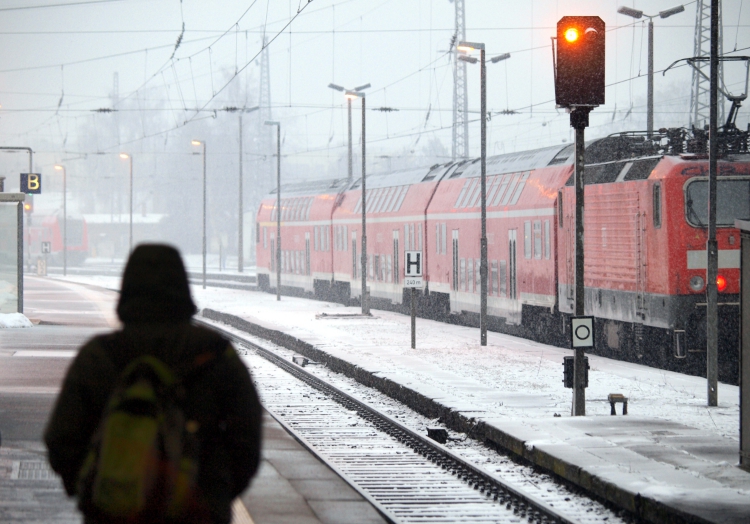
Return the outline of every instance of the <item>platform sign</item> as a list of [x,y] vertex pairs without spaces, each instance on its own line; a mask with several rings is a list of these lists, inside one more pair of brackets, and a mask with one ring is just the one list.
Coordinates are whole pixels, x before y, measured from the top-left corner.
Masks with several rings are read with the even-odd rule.
[[41,241],[41,253],[43,254],[47,254],[51,253],[51,242],[47,241],[43,241],[42,243]]
[[583,316],[579,317],[572,317],[570,326],[571,338],[571,348],[590,348],[594,347],[594,317],[590,316]]
[[422,261],[422,251],[405,251],[404,276],[404,287],[409,288],[421,288],[423,284],[422,278],[423,274]]
[[42,179],[41,174],[37,173],[20,173],[20,184],[21,192],[28,194],[41,194],[42,190]]

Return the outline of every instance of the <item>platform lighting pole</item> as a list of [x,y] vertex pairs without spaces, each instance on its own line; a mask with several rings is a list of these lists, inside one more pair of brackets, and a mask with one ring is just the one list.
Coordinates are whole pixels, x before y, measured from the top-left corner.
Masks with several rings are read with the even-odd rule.
[[372,86],[368,83],[350,90],[336,84],[330,83],[328,87],[335,90],[346,93],[348,113],[348,182],[351,183],[353,179],[353,165],[352,142],[352,99],[356,97],[355,95],[350,95],[347,93],[352,92],[357,93]]
[[206,287],[206,255],[207,251],[206,240],[206,203],[207,205],[206,190],[206,141],[192,140],[191,144],[196,146],[203,145],[203,220],[202,231],[203,229],[202,238],[202,286],[204,290]]
[[[2,146],[0,150],[17,151],[26,151],[29,156],[29,163],[28,172],[33,173],[33,150],[29,147],[22,147]],[[28,236],[27,247],[27,259],[26,264],[21,264],[30,269],[31,261],[30,239],[31,219],[31,213],[27,213],[27,232]],[[22,277],[19,281],[18,293],[20,298],[23,296],[23,281]],[[19,298],[19,303],[21,304],[21,308],[18,312],[22,312],[22,301]],[[22,252],[19,256],[23,257]]]
[[718,249],[716,237],[717,187],[718,121],[718,93],[719,59],[718,53],[719,39],[719,0],[711,0],[710,43],[710,85],[709,146],[709,210],[707,252],[707,281],[706,285],[707,299],[707,406],[714,407],[718,405],[718,292],[717,286],[718,266]]
[[[487,346],[487,313],[488,291],[488,256],[486,222],[486,122],[487,118],[486,101],[486,74],[485,47],[484,43],[460,42],[457,47],[458,51],[469,52],[476,50],[480,50],[480,91],[481,107],[480,111],[481,155],[481,228],[480,251],[480,346]],[[506,53],[490,59],[492,63],[509,58],[510,54]],[[459,55],[459,59],[475,64],[477,59],[463,55]]]
[[644,16],[649,19],[648,28],[648,64],[647,87],[647,137],[653,136],[653,119],[654,109],[653,104],[654,100],[653,91],[653,74],[654,70],[653,61],[653,18],[658,16],[663,19],[675,14],[680,13],[684,11],[684,6],[680,5],[660,12],[656,15],[646,15],[643,11],[630,8],[623,6],[618,9],[618,13],[638,19]]
[[280,301],[281,273],[281,217],[282,210],[281,207],[280,169],[280,122],[276,121],[266,121],[265,125],[277,126],[277,208],[276,213],[277,223],[276,246],[276,271],[277,283],[276,287],[277,291],[277,301]]
[[130,184],[129,197],[130,216],[129,221],[129,254],[132,253],[133,247],[133,161],[132,156],[126,153],[120,153],[120,158],[129,160],[129,180]]
[[62,165],[55,165],[54,168],[63,172],[63,275],[67,276],[67,201],[66,178],[67,180],[66,172],[66,168]]

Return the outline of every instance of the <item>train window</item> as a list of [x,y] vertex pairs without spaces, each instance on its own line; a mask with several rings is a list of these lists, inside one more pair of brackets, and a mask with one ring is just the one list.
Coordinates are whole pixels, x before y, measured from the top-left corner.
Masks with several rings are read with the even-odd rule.
[[416,242],[415,239],[415,235],[414,224],[409,224],[409,242],[410,248],[411,250],[415,250],[415,246]]
[[473,259],[468,259],[466,273],[467,273],[466,280],[466,291],[470,292],[474,291],[472,287],[474,283],[474,268]]
[[481,280],[480,261],[479,259],[475,259],[475,281],[474,283],[475,287],[475,291],[478,292],[481,290]]
[[330,228],[326,226],[324,227],[325,247],[325,251],[330,251]]
[[524,221],[524,256],[527,260],[531,258],[531,221]]
[[417,239],[417,249],[418,251],[422,251],[422,224],[420,223],[418,224]]
[[320,230],[319,226],[314,226],[314,251],[320,251]]
[[466,194],[470,185],[472,182],[471,178],[470,180],[466,180],[464,184],[454,205],[454,208],[460,208]]
[[503,196],[509,184],[512,177],[511,175],[503,175],[499,178],[501,179],[501,183],[499,188],[492,203],[492,206],[496,206],[500,204],[501,199]]
[[386,266],[385,270],[386,274],[387,282],[392,282],[393,267],[392,264],[392,257],[389,253],[389,255],[386,255]]
[[494,259],[491,263],[491,289],[490,294],[494,295],[498,295],[498,262]]
[[260,243],[261,237],[261,228],[260,224],[256,222],[256,244],[259,243]]
[[541,259],[542,255],[542,238],[541,221],[537,220],[533,223],[534,259]]
[[503,198],[501,205],[506,206],[509,202],[511,197],[513,196],[515,188],[521,178],[521,174],[517,175],[512,175],[512,181],[509,188],[508,188],[507,192]]
[[550,161],[548,165],[553,165],[565,163],[568,159],[573,153],[574,143],[566,146],[558,152],[554,158]]
[[398,211],[400,208],[402,204],[408,190],[409,186],[403,186],[401,189],[400,196],[399,194],[398,200],[393,210],[394,211]]
[[436,254],[441,254],[441,224],[437,224],[435,225],[436,229]]
[[399,249],[399,231],[394,229],[393,234],[393,259],[394,263],[393,268],[393,282],[399,283],[400,274],[399,273],[399,262],[400,258]]
[[486,203],[488,207],[493,199],[498,188],[500,184],[500,177],[494,176],[489,179],[489,187],[487,190]]
[[348,237],[348,226],[343,226],[343,239],[342,237],[343,249],[345,251],[347,251],[348,247],[348,245],[346,241]]
[[458,255],[459,241],[458,237],[459,233],[459,230],[452,230],[452,241],[453,281],[453,289],[458,291],[458,275],[459,271],[458,264]]
[[460,261],[460,269],[459,273],[460,283],[460,290],[462,291],[466,291],[466,259],[461,258]]
[[530,172],[526,172],[520,179],[520,181],[516,189],[510,202],[510,205],[515,205],[518,201],[525,185],[526,180],[530,177]]
[[477,207],[480,205],[481,195],[481,179],[478,179],[473,193],[467,207]]
[[500,296],[506,297],[506,289],[507,269],[507,263],[504,259],[500,261],[499,276],[500,289],[499,292]]
[[373,278],[373,255],[368,255],[368,275],[370,280],[374,279]]
[[661,228],[661,197],[660,184],[656,183],[653,188],[653,222],[654,228]]
[[550,221],[545,219],[544,226],[544,231],[545,253],[545,259],[550,259],[551,255],[551,251],[550,228]]
[[357,278],[358,273],[357,268],[358,261],[357,258],[357,246],[356,233],[354,230],[352,233],[352,237],[351,241],[352,245],[352,278]]
[[275,262],[276,258],[275,245],[275,241],[273,236],[272,234],[270,241],[271,252],[270,261],[270,269],[271,271],[275,271]]
[[558,224],[560,228],[564,228],[563,200],[563,196],[562,191],[558,191],[557,205],[558,209]]
[[263,248],[266,249],[267,249],[267,227],[263,227]]
[[404,228],[404,249],[406,250],[410,250],[410,243],[409,238],[410,240],[409,231],[409,225],[405,223]]

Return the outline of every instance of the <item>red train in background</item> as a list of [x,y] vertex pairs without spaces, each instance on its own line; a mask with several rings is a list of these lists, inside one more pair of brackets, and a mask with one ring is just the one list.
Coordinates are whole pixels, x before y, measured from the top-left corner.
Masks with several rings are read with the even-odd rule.
[[[63,251],[64,241],[63,229],[66,230],[67,240],[67,264],[74,266],[83,264],[89,253],[88,228],[83,216],[67,216],[67,224],[64,229],[64,220],[59,213],[48,215],[32,215],[31,225],[27,230],[27,236],[24,240],[29,258],[29,263],[36,264],[37,259],[47,257],[48,265],[63,265]],[[42,248],[45,242],[49,242],[50,252],[45,254]]]
[[[616,135],[587,144],[585,180],[585,312],[596,317],[596,354],[692,374],[705,374],[705,304],[708,162],[700,132],[694,135],[674,128],[650,138],[638,133]],[[487,158],[488,315],[490,329],[567,346],[566,321],[573,312],[574,230],[573,145],[566,145]],[[404,250],[421,250],[424,254],[424,289],[419,298],[421,315],[478,325],[480,278],[480,165],[478,159],[421,169],[367,176],[367,279],[373,307],[398,308],[408,303],[402,286]],[[360,298],[361,210],[361,181],[336,180],[281,187],[281,290],[355,304]],[[739,232],[733,227],[735,218],[750,218],[750,157],[745,133],[725,147],[719,164],[718,227],[720,290],[720,380],[736,384],[738,355]],[[265,198],[257,213],[257,270],[260,289],[275,289],[276,193]]]

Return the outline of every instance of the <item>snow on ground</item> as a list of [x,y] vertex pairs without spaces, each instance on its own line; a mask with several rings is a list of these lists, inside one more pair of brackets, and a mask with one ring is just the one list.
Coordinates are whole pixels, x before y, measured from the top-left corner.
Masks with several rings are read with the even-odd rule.
[[[526,419],[570,415],[573,391],[563,387],[563,358],[573,351],[489,331],[487,347],[480,346],[478,329],[417,318],[417,350],[410,349],[410,316],[374,309],[372,318],[316,318],[317,313],[356,314],[361,310],[336,304],[285,296],[277,303],[275,295],[249,291],[191,286],[198,309],[209,308],[243,317],[286,332],[316,345],[336,356],[372,369],[377,369],[404,384],[436,391],[436,398],[442,395],[457,398],[484,411],[484,418],[504,417]],[[621,393],[629,398],[628,412],[632,417],[652,417],[673,421],[739,441],[739,387],[719,383],[719,407],[706,408],[707,388],[705,379],[590,355],[589,386],[586,392],[586,413],[593,416],[610,414],[608,393]],[[121,281],[115,277],[69,276],[67,280],[118,289]]]
[[24,314],[20,313],[10,313],[8,314],[0,313],[0,328],[26,328],[33,327],[32,323]]

